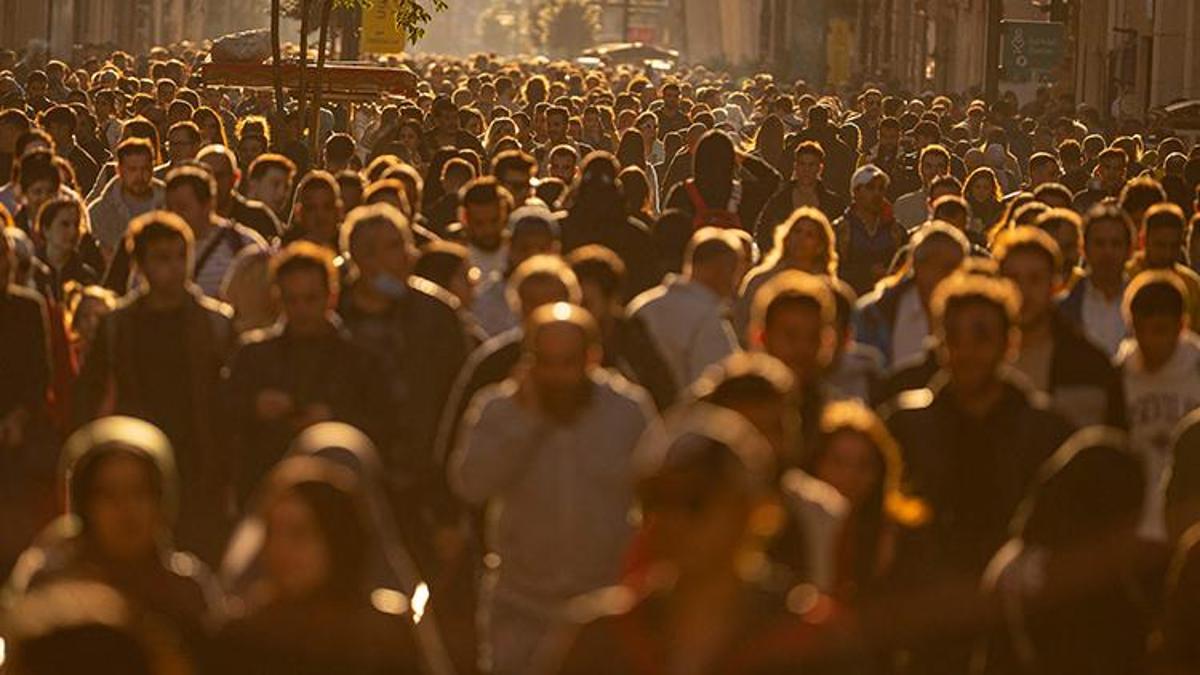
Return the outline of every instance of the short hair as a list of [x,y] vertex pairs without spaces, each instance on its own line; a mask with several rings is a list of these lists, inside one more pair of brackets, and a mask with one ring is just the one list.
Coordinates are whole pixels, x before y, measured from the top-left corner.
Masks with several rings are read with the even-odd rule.
[[765,330],[775,316],[784,309],[792,307],[801,307],[814,310],[820,316],[822,323],[829,326],[833,325],[836,319],[836,302],[827,284],[821,277],[794,270],[787,270],[777,275],[758,289],[752,300],[750,324],[751,330],[756,333]]
[[69,105],[58,104],[49,108],[40,115],[40,122],[43,127],[53,124],[67,126],[71,132],[75,132],[78,121],[75,113]]
[[1033,192],[1034,198],[1038,201],[1044,203],[1048,203],[1047,198],[1052,196],[1060,198],[1061,202],[1065,204],[1071,204],[1073,200],[1074,196],[1068,188],[1060,183],[1050,182],[1052,183],[1044,183],[1035,188]]
[[323,278],[327,291],[336,292],[338,288],[338,275],[331,252],[324,247],[305,241],[296,241],[289,245],[272,258],[269,270],[269,278],[272,285],[276,287],[284,276],[301,271],[313,271]]
[[1167,201],[1167,197],[1162,185],[1156,180],[1146,177],[1138,177],[1126,183],[1121,192],[1118,202],[1121,208],[1130,214],[1140,211],[1145,211],[1155,204]]
[[535,159],[528,154],[520,150],[507,150],[497,154],[492,163],[492,174],[499,177],[503,172],[514,171],[518,171],[529,174],[535,171],[537,165]]
[[406,247],[412,255],[415,251],[415,245],[408,218],[403,212],[390,204],[381,202],[357,207],[349,213],[341,230],[339,248],[353,259],[355,251],[363,245],[362,240],[367,232],[382,227],[390,227],[399,232]]
[[422,248],[420,255],[414,266],[413,274],[436,284],[444,289],[448,287],[452,276],[465,264],[470,264],[469,253],[467,247],[454,242],[442,240],[435,240]]
[[535,309],[530,315],[526,326],[523,346],[526,351],[532,351],[536,340],[542,329],[552,325],[570,325],[576,327],[583,337],[586,349],[599,346],[601,342],[601,332],[593,316],[576,302],[555,302]]
[[341,161],[348,161],[353,158],[356,145],[353,136],[343,132],[339,132],[331,135],[325,142],[323,148],[326,160],[332,158]]
[[461,188],[459,195],[460,204],[464,207],[476,205],[499,204],[504,207],[511,209],[514,200],[507,189],[503,188],[494,176],[483,176],[472,180]]
[[794,387],[795,378],[790,369],[775,357],[762,352],[736,352],[705,369],[701,376],[689,388],[690,398],[725,408],[731,408],[741,403],[784,398],[789,396]]
[[970,253],[970,243],[965,234],[957,228],[948,223],[934,220],[921,226],[913,236],[911,245],[913,265],[923,262],[934,244],[941,242],[955,247],[965,259]]
[[1052,164],[1056,166],[1059,164],[1058,159],[1052,154],[1045,152],[1037,152],[1032,155],[1029,160],[1029,168],[1030,172],[1034,171],[1042,167]]
[[461,180],[464,184],[475,178],[476,174],[474,166],[464,159],[457,157],[453,157],[446,162],[443,166],[440,178],[444,180],[454,179],[455,180]]
[[1174,203],[1167,202],[1152,205],[1145,214],[1144,230],[1147,237],[1153,231],[1168,229],[1176,231],[1182,234],[1186,232],[1187,222],[1186,217],[1180,207]]
[[61,175],[54,161],[55,157],[50,150],[36,150],[26,154],[19,159],[16,169],[19,184],[23,191],[27,190],[37,182],[48,181],[52,183],[56,190],[61,184]]
[[1082,231],[1084,244],[1089,241],[1093,229],[1096,223],[1114,221],[1120,223],[1126,237],[1126,246],[1132,246],[1135,238],[1135,228],[1127,212],[1113,204],[1101,202],[1097,204],[1090,209],[1084,217]]
[[333,195],[335,199],[340,201],[340,188],[337,182],[331,174],[323,170],[314,170],[306,174],[297,187],[296,192],[296,199],[297,203],[301,202],[308,193],[315,190],[327,190]]
[[964,189],[962,182],[958,178],[951,174],[948,174],[937,177],[931,184],[929,192],[931,195],[939,191],[944,190],[953,195],[961,195]]
[[589,244],[576,249],[566,257],[566,261],[571,267],[580,283],[589,282],[595,283],[606,297],[611,298],[620,296],[624,292],[626,276],[626,266],[612,250],[599,244]]
[[411,205],[409,205],[403,183],[397,179],[382,179],[367,186],[362,197],[363,203],[368,205],[383,202],[385,198],[390,195],[395,195],[398,200],[406,208],[411,209]]
[[944,159],[948,166],[951,159],[949,151],[942,145],[938,143],[933,143],[922,149],[919,156],[918,167],[922,164],[927,156],[938,156]]
[[1057,240],[1056,233],[1064,226],[1072,228],[1075,233],[1076,239],[1082,241],[1083,227],[1083,221],[1074,210],[1067,208],[1052,208],[1040,214],[1035,222],[1034,226]]
[[730,256],[740,256],[743,250],[740,242],[733,237],[726,230],[712,227],[705,227],[696,231],[689,241],[685,255],[685,259],[689,268],[708,264],[718,259]]
[[1109,146],[1098,155],[1098,162],[1102,163],[1106,160],[1115,159],[1119,159],[1123,165],[1127,165],[1129,161],[1129,157],[1124,150],[1114,146]]
[[1183,282],[1177,274],[1168,270],[1149,270],[1137,275],[1127,287],[1123,300],[1123,313],[1127,324],[1131,325],[1136,318],[1142,317],[1165,316],[1184,318],[1187,314],[1188,292]]
[[189,119],[177,122],[171,125],[167,132],[168,137],[172,133],[178,130],[186,130],[189,134],[193,142],[198,143],[202,137],[200,130],[197,124]]
[[189,187],[200,202],[210,202],[217,191],[215,180],[209,172],[193,166],[183,166],[170,171],[166,179],[165,192],[171,192],[182,187]]
[[965,217],[969,216],[970,210],[967,201],[962,197],[958,195],[946,195],[939,198],[933,203],[933,207],[931,213],[931,218],[935,220],[947,221],[952,218],[957,217]]
[[261,138],[267,146],[270,144],[271,136],[271,129],[269,121],[264,117],[260,115],[249,115],[240,119],[235,128],[235,136],[239,141],[247,137],[254,136]]
[[59,212],[69,208],[76,211],[77,226],[81,231],[85,226],[86,206],[77,198],[73,196],[57,196],[44,203],[36,215],[35,232],[44,234],[46,230],[57,216]]
[[814,141],[804,141],[797,145],[794,152],[794,157],[797,159],[802,155],[806,154],[816,156],[819,161],[824,162],[825,158],[825,153],[821,145]]
[[576,163],[579,161],[580,157],[579,151],[573,146],[565,144],[557,145],[549,152],[549,159],[552,160],[556,156],[569,155]]
[[546,254],[536,254],[524,261],[514,270],[507,283],[506,296],[509,305],[515,312],[520,309],[520,290],[527,282],[535,280],[555,280],[562,284],[567,293],[567,301],[573,304],[581,303],[582,295],[578,280],[572,269],[558,256]]
[[1062,161],[1074,164],[1082,162],[1083,158],[1082,151],[1082,147],[1079,142],[1074,139],[1066,139],[1058,145],[1057,150],[1059,156]]
[[280,154],[272,153],[264,153],[255,158],[248,167],[247,178],[256,181],[261,179],[271,170],[283,171],[287,176],[289,182],[295,177],[296,167],[292,160]]
[[149,247],[156,242],[174,239],[183,243],[190,259],[194,243],[192,231],[181,217],[168,211],[156,210],[142,215],[132,220],[126,236],[127,251],[136,263],[142,263]]
[[151,162],[155,162],[155,149],[151,141],[143,138],[132,137],[124,140],[118,145],[115,154],[119,164],[128,158],[136,154],[144,154]]
[[1025,252],[1031,252],[1041,256],[1050,268],[1052,274],[1058,273],[1063,268],[1063,255],[1056,241],[1043,230],[1033,227],[1023,226],[1002,233],[997,239],[994,246],[994,255],[1002,268],[1009,257],[1015,254]]
[[947,323],[953,313],[970,306],[984,305],[995,311],[1002,321],[1004,330],[1008,330],[1016,324],[1019,313],[1020,301],[1019,291],[1008,280],[972,274],[956,273],[940,283],[934,292],[931,303],[934,331],[944,338]]

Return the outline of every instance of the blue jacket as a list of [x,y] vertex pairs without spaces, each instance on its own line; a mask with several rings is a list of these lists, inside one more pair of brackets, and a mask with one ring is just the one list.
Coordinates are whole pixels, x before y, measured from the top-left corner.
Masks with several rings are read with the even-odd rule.
[[874,347],[883,355],[885,368],[891,366],[892,345],[894,330],[900,299],[912,286],[915,282],[914,278],[909,274],[893,285],[882,286],[860,299],[853,319],[856,341]]

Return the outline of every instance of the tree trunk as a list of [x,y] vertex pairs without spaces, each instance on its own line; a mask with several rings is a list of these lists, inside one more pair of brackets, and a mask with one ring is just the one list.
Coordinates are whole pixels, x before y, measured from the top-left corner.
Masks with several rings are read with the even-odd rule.
[[307,74],[308,52],[309,14],[310,0],[301,0],[300,6],[301,10],[299,46],[300,51],[298,81],[299,94],[298,100],[297,118],[303,126],[307,119],[306,110],[308,91],[306,78]]
[[311,155],[314,161],[314,165],[318,165],[319,137],[321,110],[323,95],[324,70],[328,47],[328,32],[331,15],[333,0],[319,0],[322,2],[320,19],[319,36],[312,117],[309,127]]
[[272,75],[274,86],[276,110],[277,115],[281,117],[284,110],[284,94],[282,78],[281,61],[280,28],[280,19],[281,11],[280,0],[271,0],[271,30],[272,52]]

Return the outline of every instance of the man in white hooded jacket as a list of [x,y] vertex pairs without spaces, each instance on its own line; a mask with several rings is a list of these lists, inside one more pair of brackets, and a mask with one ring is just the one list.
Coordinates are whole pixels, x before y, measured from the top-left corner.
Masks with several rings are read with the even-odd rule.
[[1132,449],[1143,456],[1147,483],[1146,497],[1140,535],[1165,542],[1164,497],[1165,479],[1170,463],[1170,442],[1177,424],[1192,410],[1200,406],[1200,338],[1188,329],[1186,319],[1186,290],[1181,280],[1169,271],[1142,272],[1130,285],[1125,296],[1125,314],[1135,336],[1123,344],[1117,358],[1123,377]]

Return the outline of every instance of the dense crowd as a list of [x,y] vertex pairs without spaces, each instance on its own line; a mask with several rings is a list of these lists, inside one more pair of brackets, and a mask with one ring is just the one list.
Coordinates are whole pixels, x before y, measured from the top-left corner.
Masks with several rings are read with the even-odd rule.
[[278,109],[270,92],[219,86],[196,75],[202,51],[161,49],[68,63],[0,50],[0,575],[6,576],[0,656],[11,673],[476,673],[849,674],[1183,673],[1200,671],[1200,416],[1200,244],[1200,146],[1161,129],[1106,117],[1045,90],[1032,102],[886,91],[824,93],[763,74],[741,79],[696,66],[670,71],[487,57],[410,59],[420,84],[411,98],[326,104],[308,125],[294,99]]

